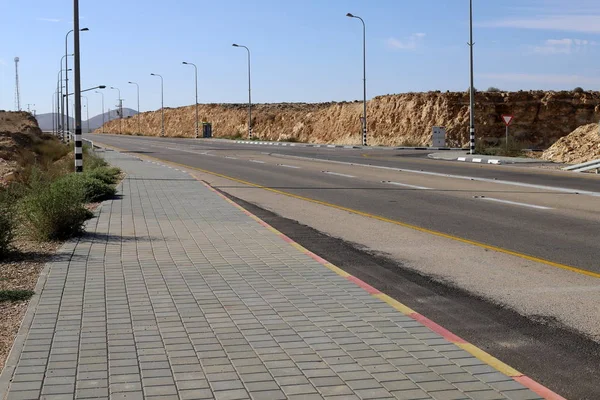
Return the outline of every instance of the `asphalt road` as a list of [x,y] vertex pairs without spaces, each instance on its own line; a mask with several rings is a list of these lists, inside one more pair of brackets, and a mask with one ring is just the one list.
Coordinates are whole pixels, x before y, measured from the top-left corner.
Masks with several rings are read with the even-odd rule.
[[[597,176],[571,174],[528,167],[485,166],[430,160],[410,151],[343,149],[264,146],[170,138],[158,138],[104,135],[87,135],[90,139],[127,150],[205,170],[297,195],[482,243],[595,272],[600,272],[600,247],[597,242],[600,226],[600,180]],[[389,168],[399,168],[403,171],[315,161],[308,158]]]

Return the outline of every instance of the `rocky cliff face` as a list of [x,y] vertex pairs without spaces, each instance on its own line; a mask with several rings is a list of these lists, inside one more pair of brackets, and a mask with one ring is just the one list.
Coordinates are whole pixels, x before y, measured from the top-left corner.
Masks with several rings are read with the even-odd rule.
[[[529,92],[479,92],[476,97],[476,133],[478,138],[492,143],[505,136],[505,126],[501,119],[501,114],[513,114],[515,119],[509,133],[525,145],[535,147],[548,147],[581,125],[596,122],[600,119],[600,92],[549,92],[533,91]],[[380,96],[369,101],[367,113],[370,145],[396,146],[401,145],[431,145],[431,131],[433,126],[446,126],[449,146],[463,146],[468,144],[469,106],[469,93],[430,92]],[[356,144],[361,142],[361,126],[362,102],[342,102],[334,103],[306,104],[302,103],[260,104],[253,107],[253,119],[254,133],[263,140],[293,140],[305,142]],[[213,123],[213,135],[217,137],[241,135],[246,138],[247,106],[243,104],[208,104],[199,106],[200,119]],[[175,109],[165,109],[166,136],[193,136],[195,128],[195,106],[188,106]],[[160,135],[161,111],[141,113],[141,130],[144,135]],[[137,130],[137,116],[122,121],[122,134],[135,134]],[[120,121],[115,120],[105,125],[106,133],[120,133]]]

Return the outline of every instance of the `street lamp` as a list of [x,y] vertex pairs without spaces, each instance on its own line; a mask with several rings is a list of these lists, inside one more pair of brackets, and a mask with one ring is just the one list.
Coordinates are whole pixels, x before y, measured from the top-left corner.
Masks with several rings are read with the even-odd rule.
[[[65,39],[65,70],[69,71],[68,66],[68,35],[73,32],[75,30],[71,30],[66,34]],[[65,105],[66,117],[66,125],[67,139],[67,143],[68,143],[70,139],[69,126],[69,112],[68,101]],[[65,81],[66,91],[68,94],[68,71],[65,76]],[[82,31],[89,31],[89,29],[87,28],[83,28],[79,30]]]
[[138,133],[141,134],[140,115],[140,108],[139,103],[140,105],[139,98],[139,84],[135,82],[131,82],[130,80],[129,84],[132,84],[136,85],[137,89],[137,110],[138,128]]
[[195,137],[198,138],[199,136],[199,126],[198,105],[198,81],[197,66],[193,63],[185,62],[185,61],[181,64],[188,65],[192,65],[195,69],[195,100],[196,122],[196,126]]
[[366,74],[366,26],[364,21],[361,17],[348,13],[346,14],[347,17],[359,19],[362,23],[363,27],[363,89],[364,93],[363,102],[363,139],[362,137],[363,146],[367,146],[367,97]]
[[470,0],[470,40],[469,44],[470,50],[470,89],[469,87],[470,95],[470,154],[474,154],[475,148],[475,133],[474,110],[475,95],[474,80],[474,58],[473,51],[474,53],[473,30],[473,2],[474,1]]
[[104,105],[104,93],[100,91],[96,90],[95,93],[97,93],[101,94],[102,98],[102,133],[104,133],[105,118]]
[[248,47],[242,45],[234,44],[231,46],[235,47],[244,48],[247,50],[248,56],[248,82],[249,90],[248,88],[249,93],[248,110],[249,115],[248,120],[248,136],[251,140],[253,136],[252,133],[252,116],[251,111],[252,107],[251,94],[251,60],[250,51]]
[[161,117],[161,136],[163,137],[165,136],[164,119],[164,83],[163,78],[160,74],[151,73],[151,76],[155,76],[160,77],[161,81],[161,108],[162,112]]
[[120,90],[119,88],[113,87],[111,85],[110,89],[119,91],[118,92],[118,99],[119,105],[118,103],[119,111],[116,113],[118,113],[120,120],[120,129],[119,134],[122,134],[122,101],[121,97]]

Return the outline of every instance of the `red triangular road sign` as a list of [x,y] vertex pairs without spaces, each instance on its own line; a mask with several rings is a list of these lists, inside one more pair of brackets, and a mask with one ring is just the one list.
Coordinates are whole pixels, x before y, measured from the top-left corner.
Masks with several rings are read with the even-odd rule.
[[510,126],[514,118],[514,116],[512,115],[502,115],[502,118],[506,125],[506,126]]

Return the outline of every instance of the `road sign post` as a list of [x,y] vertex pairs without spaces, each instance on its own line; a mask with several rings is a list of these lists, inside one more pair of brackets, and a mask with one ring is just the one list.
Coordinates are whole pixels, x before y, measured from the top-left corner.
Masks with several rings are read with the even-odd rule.
[[506,140],[505,138],[506,144],[506,148],[507,154],[509,148],[508,143],[509,131],[509,127],[512,123],[514,119],[514,115],[502,115],[502,118],[506,126]]

